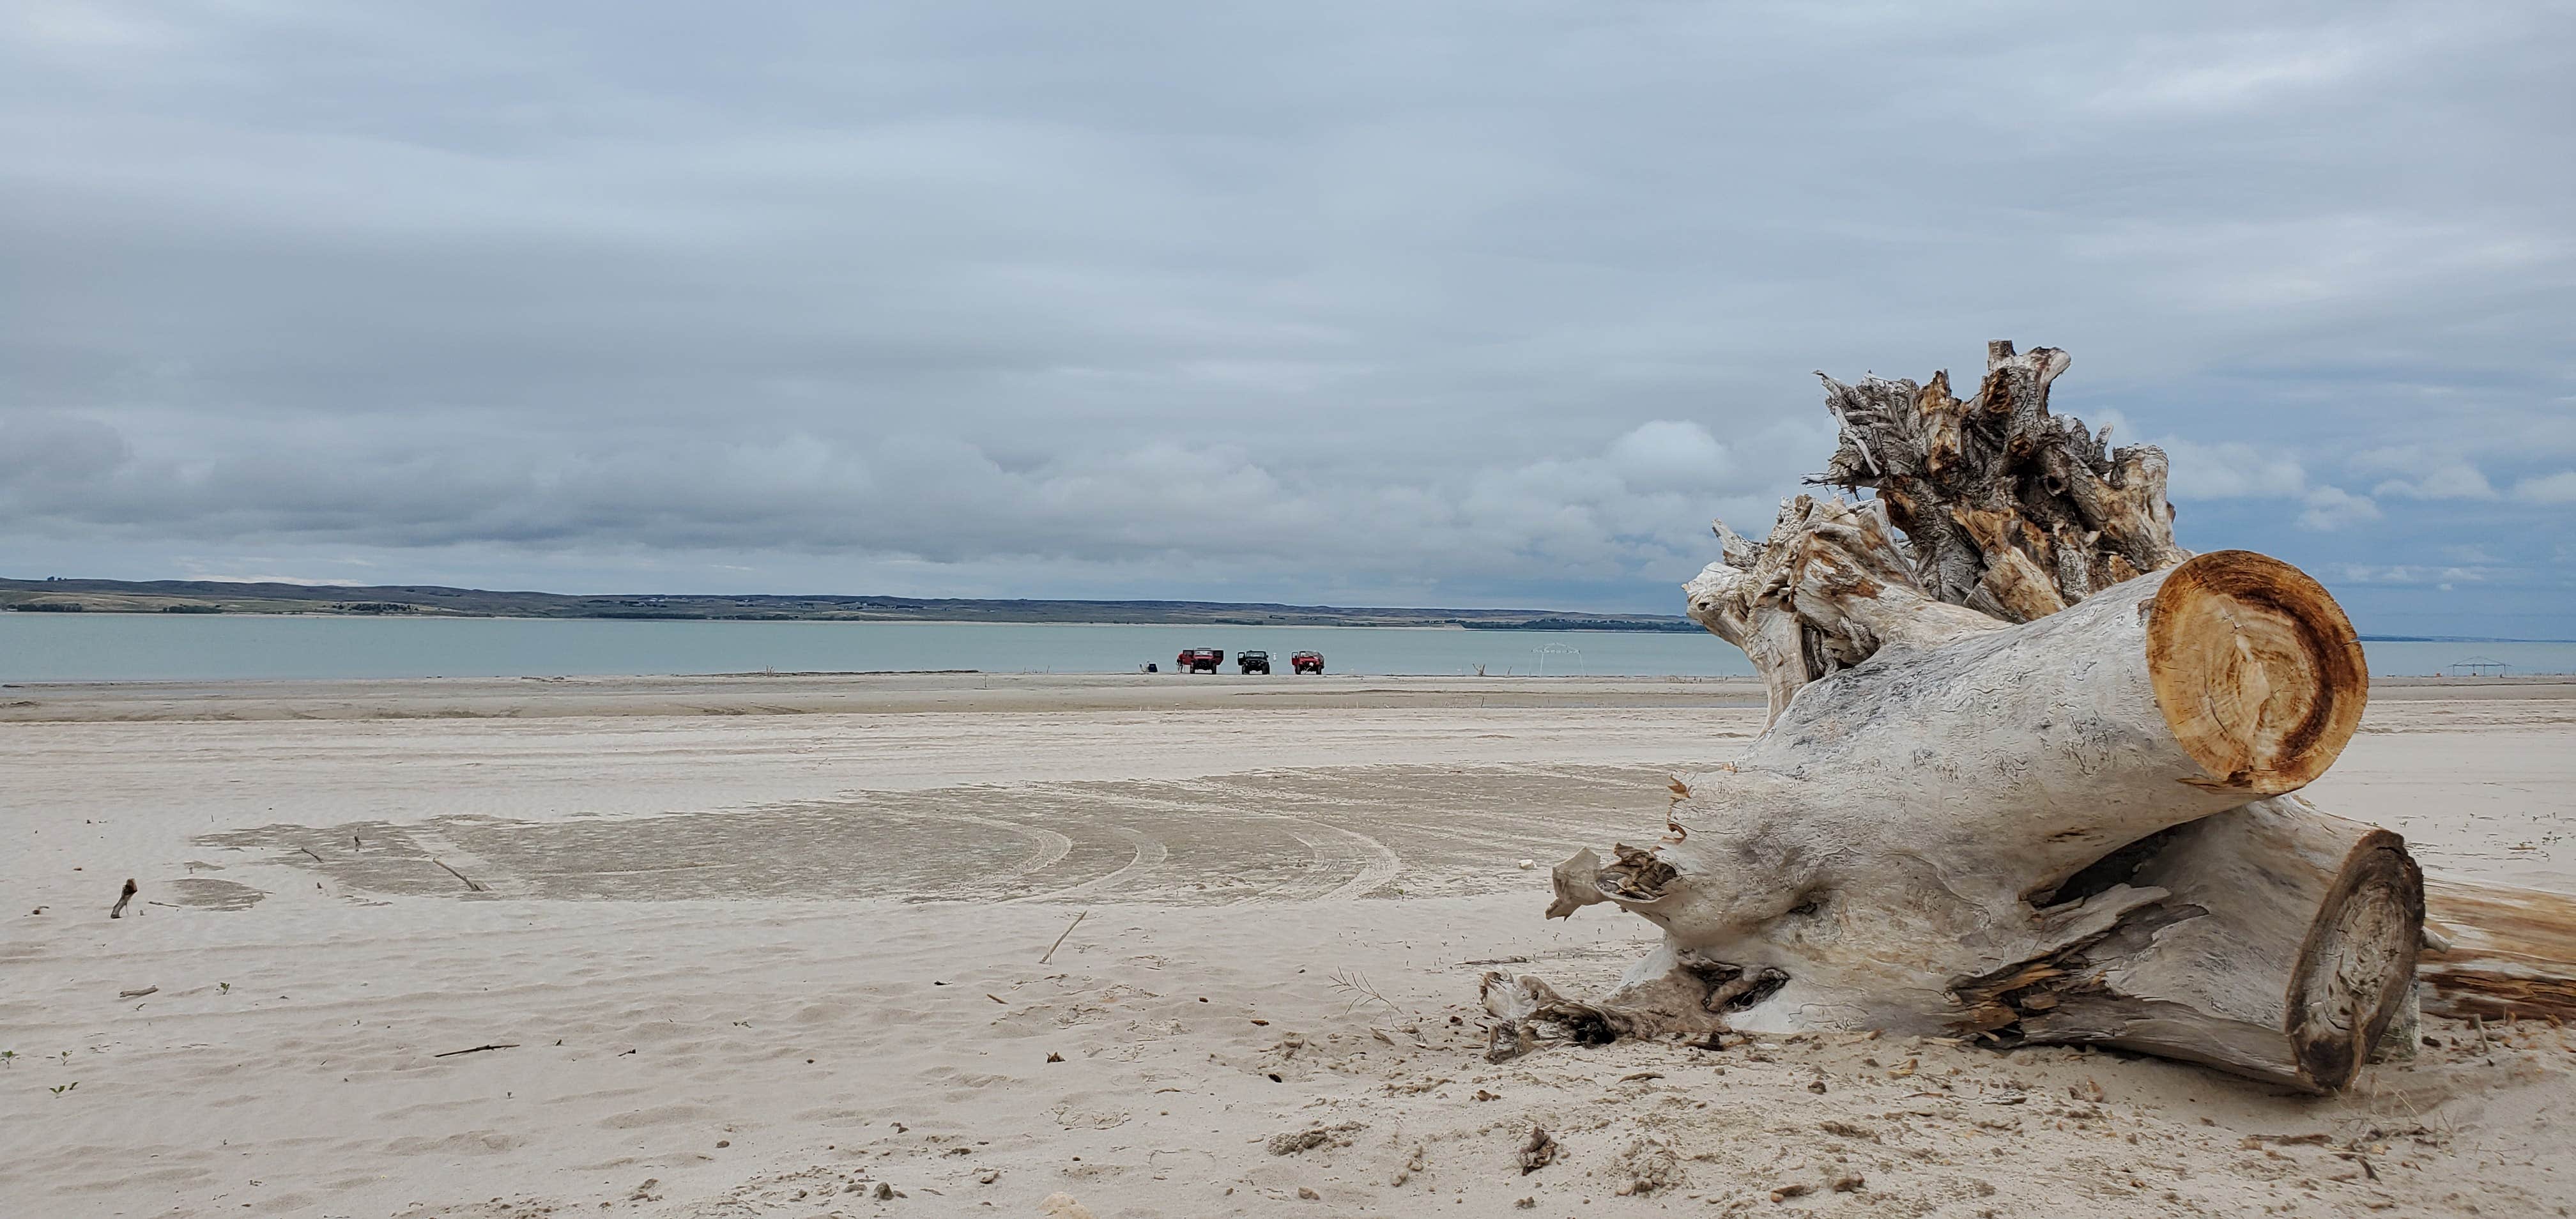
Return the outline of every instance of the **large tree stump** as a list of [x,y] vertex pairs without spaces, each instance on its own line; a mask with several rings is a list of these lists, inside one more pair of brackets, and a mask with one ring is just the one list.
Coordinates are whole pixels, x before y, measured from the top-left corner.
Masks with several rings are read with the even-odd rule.
[[[2313,1090],[2342,1085],[2399,1008],[2414,962],[2421,883],[2394,836],[2284,806],[2229,833],[2169,830],[2302,786],[2324,771],[2358,725],[2367,685],[2353,633],[2323,589],[2288,565],[2248,552],[2219,552],[2100,591],[2066,610],[2020,626],[1967,616],[1873,573],[1858,597],[1834,595],[1852,573],[1837,545],[1870,535],[1867,512],[1821,512],[1793,504],[1823,534],[1782,539],[1807,554],[1805,594],[1837,604],[1832,640],[1866,633],[1881,642],[1868,661],[1809,682],[1732,768],[1681,780],[1662,842],[1585,874],[1581,865],[1559,871],[1557,912],[1609,901],[1662,925],[1668,944],[1603,1009],[1602,1023],[1651,1031],[1705,1032],[1671,996],[1698,987],[1707,1023],[1750,1031],[1877,1028],[1916,1033],[1974,1032],[2000,1042],[2097,1042],[2189,1057]],[[1515,980],[1489,989],[1507,1020],[1543,1015],[1553,993]],[[2262,848],[2239,867],[2227,851]]]
[[[1608,901],[1658,922],[1667,941],[1604,1003],[1569,1000],[1536,978],[1487,977],[1487,1005],[1500,1018],[1492,1053],[1508,1057],[1544,1039],[1823,1028],[1969,1032],[1998,1044],[2096,1042],[2183,1058],[2313,1091],[2343,1086],[2408,1002],[2424,912],[2423,881],[2395,834],[2343,820],[2287,795],[2323,773],[2359,722],[2368,681],[2350,625],[2322,587],[2284,563],[2240,551],[2193,557],[2173,541],[2161,451],[2121,448],[2046,409],[2049,383],[2068,366],[2064,353],[1997,343],[1978,396],[1964,404],[1933,382],[1825,382],[1844,440],[1823,480],[1879,493],[1861,504],[1797,497],[1761,543],[1717,526],[1724,557],[1686,587],[1691,616],[1750,655],[1770,692],[1772,723],[1743,758],[1716,773],[1677,780],[1665,836],[1651,848],[1581,853],[1556,870],[1554,916]],[[2462,935],[2436,954],[2463,996],[2507,993],[2534,1006],[2569,994],[2511,946]]]
[[[1951,396],[1946,372],[1921,385],[1871,377],[1852,387],[1825,377],[1828,410],[1843,424],[1837,450],[1818,482],[1877,493],[1878,511],[1911,542],[1909,566],[1927,596],[2004,620],[2028,622],[2134,574],[2173,565],[2191,557],[2172,537],[2173,510],[2164,499],[2168,459],[2154,446],[2109,447],[2109,435],[2049,411],[2049,386],[2071,363],[2064,352],[2042,347],[2024,354],[2000,340],[1988,345],[1986,378],[1966,403]],[[2522,1014],[2576,1020],[2576,900],[2562,895],[2451,880],[2429,886],[2427,911],[2435,932],[2421,965],[2425,1011],[2442,1016]],[[1729,563],[1761,549],[1717,527]],[[1774,715],[1794,688],[1821,671],[1774,682]],[[1852,664],[1873,650],[1864,638],[1838,650]],[[1808,605],[1800,613],[1809,622],[1830,621],[1830,610]],[[1765,631],[1785,633],[1782,623],[1765,622]]]

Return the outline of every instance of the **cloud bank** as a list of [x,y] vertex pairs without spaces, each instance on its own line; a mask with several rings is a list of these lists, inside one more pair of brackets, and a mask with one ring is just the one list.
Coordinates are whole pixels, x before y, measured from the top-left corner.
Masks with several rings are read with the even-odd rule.
[[1921,377],[1948,366],[1965,386],[1989,337],[2072,350],[2060,407],[2171,447],[2185,544],[2261,548],[2321,571],[2476,572],[2475,605],[2423,582],[2355,581],[2347,599],[2365,628],[2576,637],[2564,535],[2534,511],[2576,499],[2576,415],[2567,317],[2576,314],[2576,142],[2555,99],[2574,22],[2558,5],[2167,6],[2127,15],[2008,5],[1921,11],[1776,6],[1420,5],[1214,11],[1204,6],[456,5],[428,9],[28,2],[0,26],[0,568],[135,577],[227,572],[559,588],[1253,597],[1673,610],[1717,516],[1754,533],[1831,447],[1811,370]]

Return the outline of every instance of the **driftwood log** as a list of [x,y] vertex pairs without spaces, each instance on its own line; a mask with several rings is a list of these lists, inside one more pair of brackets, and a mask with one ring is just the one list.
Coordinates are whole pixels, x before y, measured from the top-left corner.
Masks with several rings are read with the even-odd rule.
[[[2359,724],[2368,678],[2351,624],[2320,585],[2287,564],[2244,551],[2195,556],[2175,543],[2160,450],[2122,447],[2047,408],[2064,353],[1995,343],[1977,396],[1964,402],[1933,381],[1824,382],[1843,437],[1822,482],[1876,493],[1863,503],[1795,497],[1760,543],[1717,526],[1723,557],[1685,587],[1693,619],[1746,651],[1768,688],[1771,723],[1745,756],[1713,773],[1675,780],[1665,833],[1652,848],[1580,853],[1555,869],[1552,917],[1606,901],[1650,918],[1667,938],[1603,1003],[1576,1002],[1534,977],[1486,976],[1496,1059],[1547,1040],[1856,1028],[1974,1035],[1996,1044],[2097,1043],[2158,1053],[2316,1092],[2349,1083],[2385,1029],[2409,1011],[2425,913],[2423,881],[2396,834],[2331,816],[2290,794],[2325,772]],[[2527,930],[2436,933],[2428,974],[2442,1003],[2569,1001],[2555,939]]]
[[2427,885],[2428,913],[2426,944],[2419,970],[2425,1012],[2457,1018],[2576,1020],[2576,898],[2553,893],[2435,880]]
[[[1952,398],[1946,373],[1937,373],[1926,386],[1867,377],[1855,388],[1824,377],[1829,409],[1843,425],[1837,449],[1820,481],[1853,492],[1870,488],[1912,544],[1913,571],[1930,596],[2010,621],[2030,621],[2132,576],[2191,558],[2172,538],[2173,511],[2165,496],[2166,456],[2153,446],[2111,447],[2109,429],[2092,435],[2081,422],[2048,411],[2049,385],[2070,365],[2065,353],[2044,347],[2025,354],[2001,341],[1988,344],[1988,372],[1972,400]],[[2425,1010],[2439,1015],[2576,1019],[2576,900],[2555,894],[2447,880],[2427,886],[2429,937],[2420,965]]]

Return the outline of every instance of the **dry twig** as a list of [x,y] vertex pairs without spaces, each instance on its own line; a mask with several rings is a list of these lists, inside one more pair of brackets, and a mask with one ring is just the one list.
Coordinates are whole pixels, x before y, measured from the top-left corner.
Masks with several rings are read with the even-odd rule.
[[1087,910],[1079,912],[1073,921],[1042,956],[1038,964],[1045,964],[1071,933],[1087,915]]
[[1332,989],[1349,997],[1349,1003],[1342,1015],[1347,1016],[1363,1003],[1372,1002],[1381,1004],[1401,1014],[1402,1009],[1376,989],[1362,974],[1337,970],[1332,976]]

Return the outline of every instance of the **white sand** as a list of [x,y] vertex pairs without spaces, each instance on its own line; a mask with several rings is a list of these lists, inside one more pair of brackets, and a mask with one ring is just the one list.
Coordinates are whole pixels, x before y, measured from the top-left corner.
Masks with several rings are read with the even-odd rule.
[[[2348,1096],[2309,1101],[2157,1060],[1880,1041],[1703,1052],[1633,1044],[1483,1064],[1473,961],[1520,956],[1560,983],[1601,987],[1651,940],[1644,921],[1595,910],[1545,923],[1543,868],[1572,846],[1655,832],[1662,774],[1728,758],[1759,725],[1758,692],[1724,682],[883,678],[19,688],[0,692],[0,797],[21,850],[0,863],[0,1050],[0,1216],[1032,1215],[1057,1190],[1108,1216],[1821,1212],[1876,1215],[2559,1214],[2576,1201],[2576,1038],[2528,1025],[2489,1038],[2434,1023],[2442,1048],[2374,1069]],[[2317,799],[2405,831],[2429,869],[2568,889],[2576,708],[2565,686],[2390,687]],[[1512,1153],[1534,1123],[1563,1144],[1560,1162],[1523,1176]],[[127,875],[144,886],[141,917],[103,918]],[[1322,1128],[1315,1147],[1274,1156],[1269,1139]],[[1037,958],[1085,910],[1050,964]]]

